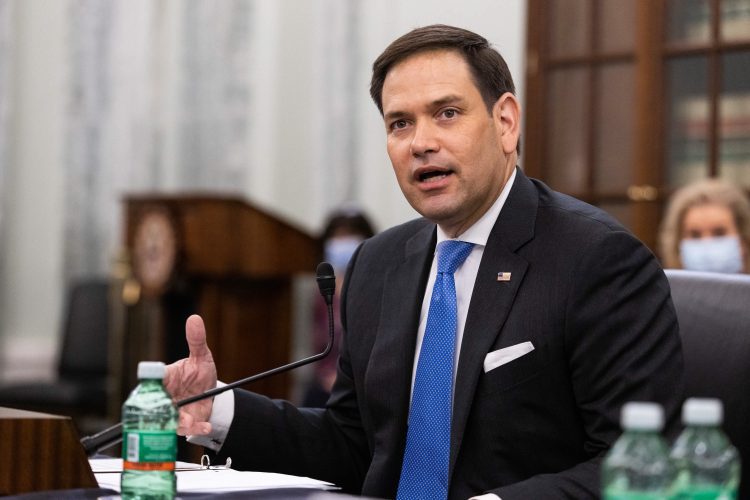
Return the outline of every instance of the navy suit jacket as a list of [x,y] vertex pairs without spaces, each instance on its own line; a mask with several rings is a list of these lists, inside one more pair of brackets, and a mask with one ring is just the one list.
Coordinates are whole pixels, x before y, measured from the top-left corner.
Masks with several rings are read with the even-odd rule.
[[[518,171],[514,185],[487,242],[476,279],[462,341],[455,387],[451,441],[449,498],[461,499],[491,491],[506,500],[536,498],[598,498],[600,461],[619,433],[619,411],[626,401],[657,401],[664,406],[669,422],[675,422],[682,399],[682,357],[676,317],[665,275],[652,253],[615,220],[597,208],[556,192]],[[364,242],[351,261],[345,280],[341,313],[345,331],[336,381],[326,410],[301,409],[245,391],[235,391],[235,418],[220,455],[230,456],[238,467],[291,473],[329,480],[349,491],[375,497],[393,498],[396,493],[404,449],[418,321],[436,241],[436,225],[421,219],[395,227]],[[535,346],[532,352],[485,373],[482,365],[488,352],[529,341]],[[510,280],[498,281],[497,274],[510,272]]]

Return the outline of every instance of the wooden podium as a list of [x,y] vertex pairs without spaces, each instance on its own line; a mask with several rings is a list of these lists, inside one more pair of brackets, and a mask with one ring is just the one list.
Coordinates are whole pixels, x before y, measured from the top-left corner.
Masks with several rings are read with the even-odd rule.
[[[314,273],[319,252],[314,238],[276,217],[238,198],[213,196],[184,196],[140,195],[125,198],[125,240],[132,269],[132,278],[123,277],[124,302],[119,331],[115,333],[111,350],[118,359],[114,359],[115,375],[120,381],[120,389],[114,391],[112,413],[116,415],[123,400],[134,386],[137,362],[141,360],[161,360],[169,362],[187,356],[184,328],[186,318],[193,313],[201,314],[205,322],[209,344],[216,362],[220,379],[229,382],[289,362],[292,322],[292,277],[301,273]],[[289,379],[285,374],[255,383],[249,388],[272,397],[289,397]],[[133,279],[140,294],[131,294]]]
[[98,486],[80,442],[72,418],[0,407],[0,496],[37,491],[77,488],[94,488]]

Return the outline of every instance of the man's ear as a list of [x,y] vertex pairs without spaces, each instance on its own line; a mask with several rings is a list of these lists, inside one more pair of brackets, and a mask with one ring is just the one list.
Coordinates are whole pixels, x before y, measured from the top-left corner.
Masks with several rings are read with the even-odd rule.
[[515,153],[520,135],[521,129],[520,116],[521,118],[521,109],[520,104],[514,95],[510,92],[506,92],[496,101],[493,107],[493,119],[495,123],[499,140],[505,154]]

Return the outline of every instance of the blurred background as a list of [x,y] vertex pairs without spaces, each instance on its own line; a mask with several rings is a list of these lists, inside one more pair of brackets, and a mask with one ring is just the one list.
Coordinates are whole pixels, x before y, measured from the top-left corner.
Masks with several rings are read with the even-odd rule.
[[[137,359],[171,360],[184,355],[184,318],[193,311],[205,315],[223,379],[232,380],[308,352],[316,287],[310,278],[320,257],[318,241],[327,214],[345,204],[356,204],[381,229],[417,216],[400,194],[387,157],[383,123],[368,93],[371,63],[390,41],[414,27],[437,22],[458,24],[485,34],[506,56],[523,95],[526,2],[420,2],[340,0],[0,0],[0,379],[4,384],[53,380],[53,387],[23,386],[20,394],[39,393],[67,405],[56,410],[70,415],[102,387],[79,388],[108,372],[109,411],[114,417],[133,381]],[[295,396],[292,376],[253,387],[276,396]],[[75,285],[87,284],[79,301],[71,300]],[[71,383],[59,385],[61,375]],[[102,341],[105,326],[110,338]]]
[[[417,216],[400,194],[387,157],[382,121],[368,94],[371,63],[390,41],[414,27],[435,23],[457,24],[486,36],[507,59],[525,113],[521,164],[529,175],[611,212],[656,252],[658,228],[666,202],[675,190],[695,180],[716,176],[746,191],[750,186],[750,0],[381,0],[0,0],[0,385],[45,382],[58,385],[24,386],[22,394],[50,392],[40,407],[69,414],[98,417],[86,430],[116,418],[140,359],[174,360],[184,355],[184,318],[195,311],[205,316],[222,378],[229,381],[310,353],[315,291],[311,274],[321,257],[321,238],[326,218],[341,207],[357,207],[380,230]],[[309,370],[251,388],[272,395],[300,399]],[[104,403],[83,405],[96,392]]]

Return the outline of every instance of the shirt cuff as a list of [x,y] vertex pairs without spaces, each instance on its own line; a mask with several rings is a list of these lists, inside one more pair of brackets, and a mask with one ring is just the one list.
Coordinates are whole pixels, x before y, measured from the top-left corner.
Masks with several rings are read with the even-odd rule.
[[478,496],[471,497],[469,500],[500,500],[502,499],[498,496],[492,493],[487,493],[489,494],[485,494]]
[[[205,447],[217,452],[220,450],[225,440],[234,417],[234,395],[233,390],[228,390],[214,397],[211,414],[209,419],[212,429],[210,433],[206,435],[192,435],[186,437],[189,443]],[[217,387],[222,387],[227,385],[225,383],[217,381]]]

